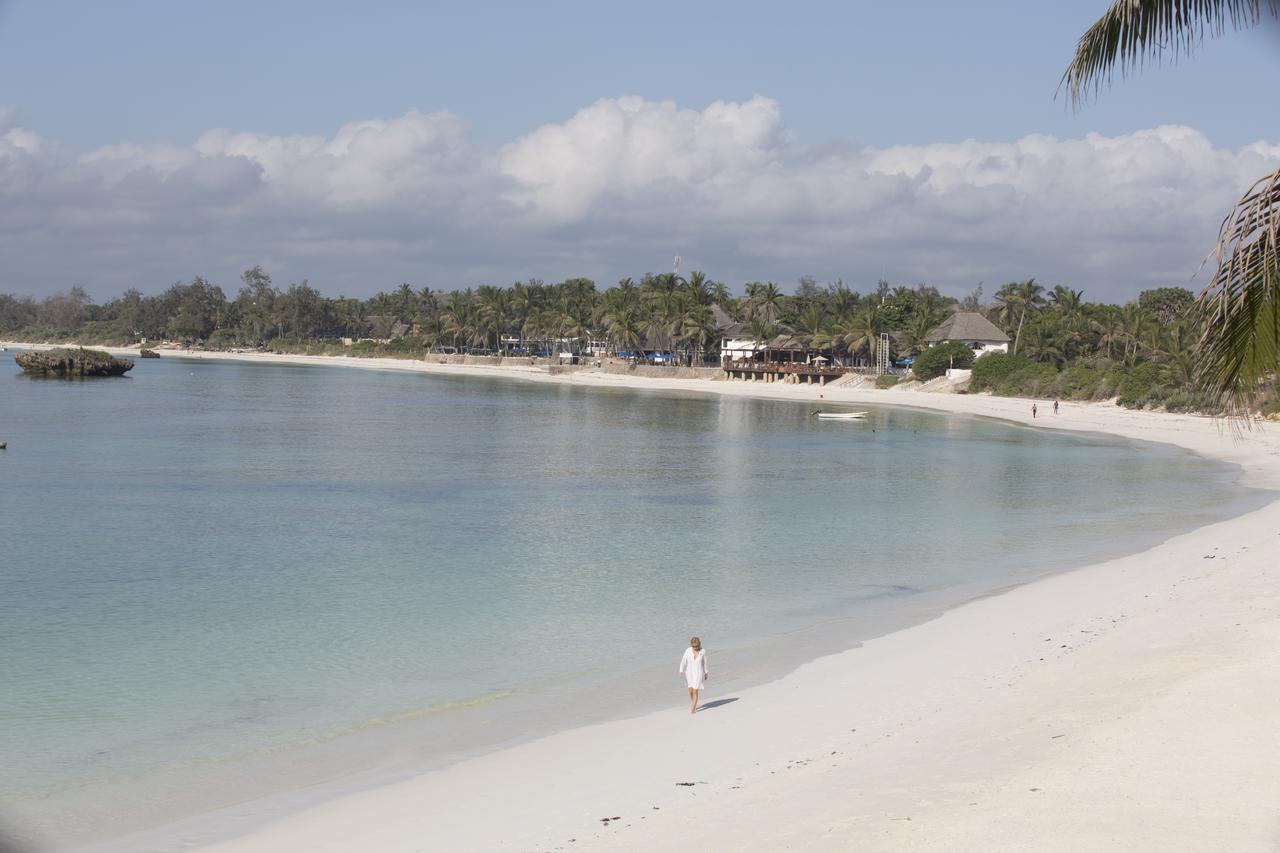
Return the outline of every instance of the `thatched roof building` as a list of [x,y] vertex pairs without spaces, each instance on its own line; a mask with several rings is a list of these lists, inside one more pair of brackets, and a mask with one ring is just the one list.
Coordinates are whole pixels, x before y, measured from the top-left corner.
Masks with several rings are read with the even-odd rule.
[[972,348],[983,352],[1006,351],[1010,340],[1007,334],[981,314],[973,312],[955,312],[925,337],[925,341],[931,345],[954,341],[964,342]]

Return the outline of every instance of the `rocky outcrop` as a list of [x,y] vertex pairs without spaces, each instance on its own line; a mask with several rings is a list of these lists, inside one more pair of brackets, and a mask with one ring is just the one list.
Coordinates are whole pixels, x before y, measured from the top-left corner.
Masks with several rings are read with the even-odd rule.
[[154,349],[145,348],[140,350],[140,357],[144,359],[151,359],[160,358],[160,354]]
[[79,348],[57,348],[45,351],[20,353],[14,356],[15,361],[26,373],[67,377],[119,376],[133,368],[133,362],[129,359],[115,358],[104,352]]

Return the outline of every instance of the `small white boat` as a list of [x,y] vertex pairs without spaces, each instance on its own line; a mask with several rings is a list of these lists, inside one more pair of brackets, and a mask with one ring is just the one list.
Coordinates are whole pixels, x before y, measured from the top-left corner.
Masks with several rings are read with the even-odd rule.
[[869,413],[865,411],[860,412],[849,412],[845,413],[827,412],[816,412],[818,419],[844,420],[851,420],[863,418]]

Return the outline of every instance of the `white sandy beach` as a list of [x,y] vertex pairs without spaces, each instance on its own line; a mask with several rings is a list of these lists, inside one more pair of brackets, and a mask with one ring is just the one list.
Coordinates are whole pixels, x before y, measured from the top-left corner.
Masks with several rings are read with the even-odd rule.
[[[1177,537],[1145,552],[1057,575],[964,604],[936,619],[811,662],[775,682],[723,693],[712,647],[711,708],[691,718],[674,672],[684,638],[673,638],[671,710],[567,731],[376,789],[358,792],[262,823],[248,803],[223,827],[229,837],[215,844],[192,836],[180,844],[213,851],[854,850],[891,851],[1273,851],[1280,848],[1280,740],[1274,736],[1274,712],[1280,698],[1280,501]],[[858,404],[894,404],[1031,422],[1030,401],[992,397],[695,380],[656,380],[587,372],[554,377],[538,369],[484,368],[393,360],[183,353],[187,356],[499,376],[582,385],[667,389]],[[1239,465],[1246,485],[1280,489],[1280,430],[1271,425],[1236,434],[1214,419],[1124,410],[1109,404],[1064,404],[1056,417],[1042,404],[1038,428],[1092,431],[1171,444]]]

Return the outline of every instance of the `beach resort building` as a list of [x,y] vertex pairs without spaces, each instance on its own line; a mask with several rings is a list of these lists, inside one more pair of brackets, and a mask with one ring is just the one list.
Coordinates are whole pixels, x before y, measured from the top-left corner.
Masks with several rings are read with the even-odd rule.
[[720,359],[722,364],[738,361],[749,361],[753,360],[759,347],[756,341],[752,339],[746,325],[733,319],[719,304],[714,304],[710,307],[714,322],[720,337]]
[[1007,352],[1010,339],[1008,335],[984,316],[975,312],[955,312],[946,320],[926,335],[925,341],[931,346],[954,341],[962,342],[971,347],[977,357],[992,352]]
[[727,378],[752,381],[824,384],[841,376],[844,369],[832,365],[830,358],[821,351],[808,345],[784,326],[778,326],[778,334],[767,340],[758,340],[752,337],[746,324],[736,321],[718,305],[711,305],[713,318],[721,338],[720,361]]

